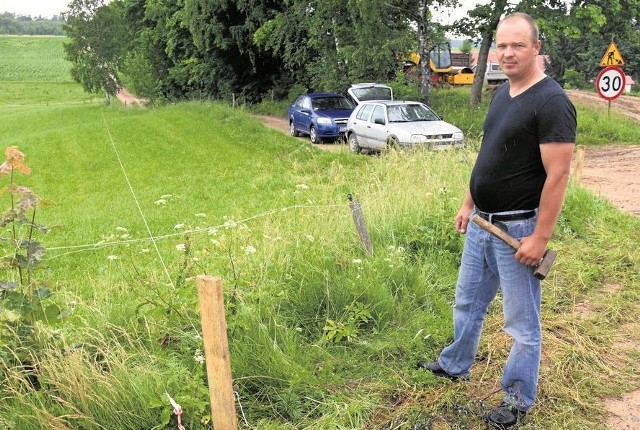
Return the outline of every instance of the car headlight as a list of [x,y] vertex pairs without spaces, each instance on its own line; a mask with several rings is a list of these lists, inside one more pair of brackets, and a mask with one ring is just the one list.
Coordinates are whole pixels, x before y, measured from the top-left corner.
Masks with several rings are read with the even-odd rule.
[[318,124],[332,124],[332,120],[329,118],[323,117],[321,117],[317,119]]
[[415,134],[411,135],[411,143],[423,143],[427,142],[427,137],[426,135],[418,134]]
[[464,138],[463,133],[461,132],[455,132],[457,133],[453,133],[452,138],[455,140],[463,140]]

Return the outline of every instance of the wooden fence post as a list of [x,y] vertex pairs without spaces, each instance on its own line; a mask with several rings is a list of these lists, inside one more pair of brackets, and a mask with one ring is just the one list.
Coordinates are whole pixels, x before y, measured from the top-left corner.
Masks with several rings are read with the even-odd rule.
[[350,201],[350,205],[355,225],[362,242],[365,252],[369,255],[373,255],[373,249],[371,241],[366,224],[364,219],[364,215],[360,203],[356,200],[354,200],[352,195],[348,193],[348,200]]
[[201,275],[196,278],[200,307],[206,366],[211,404],[212,417],[215,430],[237,430],[237,418],[236,414],[227,334],[222,287],[222,280],[216,277]]

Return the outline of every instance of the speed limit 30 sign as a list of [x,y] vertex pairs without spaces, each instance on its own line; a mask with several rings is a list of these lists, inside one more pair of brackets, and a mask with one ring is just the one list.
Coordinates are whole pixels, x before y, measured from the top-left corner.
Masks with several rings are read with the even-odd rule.
[[613,100],[619,97],[625,89],[625,73],[618,66],[608,66],[600,72],[596,80],[596,88],[600,97],[606,100]]

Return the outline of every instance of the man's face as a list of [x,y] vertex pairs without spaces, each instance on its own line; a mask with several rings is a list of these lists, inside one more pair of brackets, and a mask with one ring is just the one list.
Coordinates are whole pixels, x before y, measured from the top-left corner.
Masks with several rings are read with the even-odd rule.
[[504,73],[511,79],[518,79],[532,72],[537,67],[536,57],[539,52],[541,43],[539,40],[533,43],[531,29],[528,23],[523,19],[516,17],[503,22],[498,28],[496,35],[496,44],[498,61]]

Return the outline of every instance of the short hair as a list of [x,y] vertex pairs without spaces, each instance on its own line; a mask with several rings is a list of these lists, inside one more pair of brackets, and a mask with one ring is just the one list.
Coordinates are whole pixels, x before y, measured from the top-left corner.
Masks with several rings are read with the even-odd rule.
[[529,15],[525,13],[520,12],[516,12],[506,16],[499,22],[498,27],[506,21],[516,18],[520,18],[524,20],[529,25],[532,35],[532,43],[535,44],[539,39],[539,29],[537,24],[533,18]]

